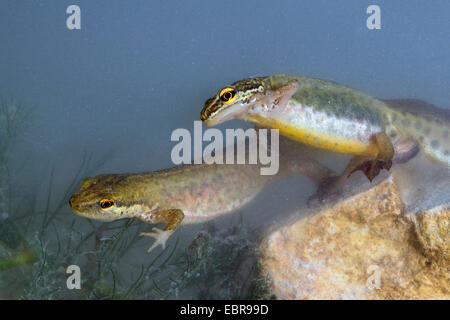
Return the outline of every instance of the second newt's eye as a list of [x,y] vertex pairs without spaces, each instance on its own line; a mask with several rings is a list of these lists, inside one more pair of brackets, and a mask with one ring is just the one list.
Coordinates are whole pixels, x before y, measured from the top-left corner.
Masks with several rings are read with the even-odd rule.
[[114,206],[114,200],[107,198],[105,198],[101,200],[100,199],[99,204],[100,208],[105,209],[107,209],[113,206]]
[[235,89],[231,87],[227,87],[229,88],[225,88],[220,91],[219,96],[220,100],[221,100],[226,103],[229,103],[235,100],[237,96],[237,93]]

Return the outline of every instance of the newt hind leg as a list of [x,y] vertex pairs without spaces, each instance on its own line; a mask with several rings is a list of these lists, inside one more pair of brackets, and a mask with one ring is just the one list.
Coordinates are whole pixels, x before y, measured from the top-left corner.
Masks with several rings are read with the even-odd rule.
[[361,163],[356,166],[354,166],[350,173],[347,176],[347,178],[351,176],[354,172],[361,170],[363,172],[370,182],[372,182],[375,177],[379,175],[380,171],[383,169],[390,170],[390,169],[392,165],[392,160],[386,160],[368,159],[364,159],[359,161],[357,161]]
[[333,194],[339,194],[343,186],[354,172],[361,170],[371,183],[375,177],[378,176],[382,169],[390,170],[394,153],[394,148],[387,134],[383,132],[374,136],[372,145],[376,155],[375,157],[363,156],[356,156],[352,158],[342,173],[338,176],[334,176],[327,179],[321,183],[314,197],[322,200]]
[[374,145],[377,149],[377,154],[376,158],[357,158],[352,162],[352,160],[347,168],[350,172],[346,175],[348,177],[355,172],[361,170],[366,176],[371,183],[375,177],[378,176],[381,170],[385,169],[389,171],[392,165],[392,160],[394,156],[394,148],[388,136],[384,132],[378,134],[373,137]]

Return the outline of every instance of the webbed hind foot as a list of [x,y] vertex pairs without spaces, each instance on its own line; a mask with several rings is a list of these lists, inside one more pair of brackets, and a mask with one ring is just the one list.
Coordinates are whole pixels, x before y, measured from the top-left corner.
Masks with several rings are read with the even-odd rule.
[[350,172],[347,176],[347,178],[351,176],[354,172],[361,170],[363,172],[370,182],[372,182],[375,177],[378,176],[381,170],[384,169],[389,171],[392,165],[392,160],[380,160],[374,159],[376,160],[367,160],[358,165],[353,169]]

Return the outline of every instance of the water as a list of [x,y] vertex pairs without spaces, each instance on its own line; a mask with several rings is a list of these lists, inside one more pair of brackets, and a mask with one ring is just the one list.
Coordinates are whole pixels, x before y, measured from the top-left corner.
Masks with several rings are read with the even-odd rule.
[[[26,103],[31,110],[31,119],[25,123],[11,150],[9,164],[14,176],[14,201],[30,201],[34,195],[42,210],[47,200],[49,180],[53,168],[51,204],[62,196],[67,187],[73,180],[85,152],[97,160],[106,155],[107,161],[89,172],[95,175],[100,173],[149,171],[172,166],[170,152],[174,144],[169,139],[175,128],[193,129],[193,121],[198,119],[204,101],[225,85],[246,77],[284,73],[322,78],[335,81],[383,98],[419,98],[443,108],[450,108],[450,26],[448,1],[350,1],[341,2],[319,1],[196,1],[133,1],[126,4],[122,1],[76,1],[81,9],[81,30],[67,30],[65,9],[74,1],[21,1],[3,0],[0,7],[0,95]],[[366,7],[377,3],[381,9],[381,30],[368,30],[366,26]],[[64,207],[54,224],[67,226],[74,219],[81,230],[88,230],[89,224]],[[218,127],[246,127],[250,125],[235,121]],[[311,195],[311,187],[302,179],[305,186],[296,190],[300,193],[305,187]],[[27,233],[31,242],[36,231],[28,227]],[[18,297],[24,293],[18,289],[9,296]],[[141,240],[139,250],[147,246]],[[55,243],[50,236],[48,242]],[[22,227],[20,219],[16,224]]]

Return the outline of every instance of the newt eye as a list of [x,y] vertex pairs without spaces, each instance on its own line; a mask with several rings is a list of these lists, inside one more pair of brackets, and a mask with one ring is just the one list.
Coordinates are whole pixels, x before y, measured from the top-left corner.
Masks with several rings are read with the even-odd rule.
[[113,199],[105,198],[101,200],[100,199],[99,204],[100,208],[105,209],[107,209],[113,206],[114,206],[114,201]]
[[219,98],[224,102],[229,103],[235,100],[237,96],[237,93],[235,89],[231,87],[229,87],[221,90],[219,94]]

